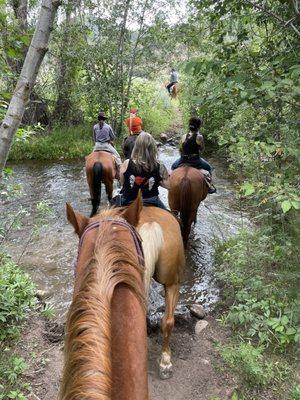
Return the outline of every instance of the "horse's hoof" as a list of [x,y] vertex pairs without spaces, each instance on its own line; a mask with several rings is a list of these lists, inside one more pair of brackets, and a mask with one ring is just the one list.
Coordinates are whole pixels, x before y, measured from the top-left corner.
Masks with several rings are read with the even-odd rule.
[[159,365],[159,374],[161,379],[169,379],[172,375],[172,368],[171,357],[169,353],[165,352],[163,352],[161,356],[160,362]]
[[171,378],[173,374],[172,365],[169,366],[161,367],[160,368],[159,373],[160,379],[164,380],[167,379]]

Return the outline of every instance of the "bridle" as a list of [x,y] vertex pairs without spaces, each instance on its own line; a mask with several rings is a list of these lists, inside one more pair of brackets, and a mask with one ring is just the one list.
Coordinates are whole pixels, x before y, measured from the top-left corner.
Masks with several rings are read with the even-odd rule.
[[76,275],[77,266],[81,248],[85,237],[87,233],[97,228],[100,228],[103,223],[110,222],[114,225],[120,226],[126,228],[130,233],[133,239],[138,257],[139,262],[142,267],[145,267],[144,254],[142,244],[142,240],[139,234],[135,228],[124,219],[117,219],[110,217],[105,218],[105,219],[88,224],[85,228],[80,238],[77,257],[74,268],[75,273]]

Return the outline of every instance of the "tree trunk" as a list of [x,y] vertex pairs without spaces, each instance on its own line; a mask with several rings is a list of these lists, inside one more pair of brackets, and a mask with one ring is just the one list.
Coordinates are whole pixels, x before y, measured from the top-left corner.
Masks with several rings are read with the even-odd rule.
[[23,65],[21,73],[15,88],[14,93],[3,121],[0,127],[0,173],[1,175],[6,162],[13,139],[15,133],[19,126],[22,119],[26,104],[28,100],[33,87],[42,61],[46,52],[50,34],[57,9],[60,3],[60,0],[43,0],[39,17],[35,31],[29,48]]
[[120,119],[120,129],[122,129],[123,120],[124,120],[125,111],[128,106],[129,99],[132,81],[136,56],[137,49],[141,38],[144,26],[145,13],[149,6],[149,0],[145,0],[140,21],[140,27],[139,25],[138,35],[135,42],[134,47],[132,51],[132,54],[128,71],[128,81],[126,93],[123,89],[122,98],[121,116]]
[[[123,60],[124,52],[124,44],[126,31],[126,27],[129,9],[130,7],[130,1],[132,0],[125,0],[125,5],[124,3],[125,8],[124,10],[123,19],[120,32],[118,51],[118,58],[119,62],[116,69],[117,73],[116,81],[121,95],[121,102],[120,106],[121,110],[121,114],[123,117],[124,111],[123,113],[124,103],[124,80],[123,82],[124,76],[123,77],[124,69],[124,58]],[[121,121],[119,126],[117,126],[117,117],[116,119],[116,128],[117,134],[121,134],[122,132],[122,121]]]

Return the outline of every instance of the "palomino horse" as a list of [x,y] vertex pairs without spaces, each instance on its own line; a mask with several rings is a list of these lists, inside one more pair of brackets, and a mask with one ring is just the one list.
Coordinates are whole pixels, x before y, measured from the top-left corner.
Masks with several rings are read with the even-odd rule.
[[[174,311],[178,300],[180,279],[184,263],[184,251],[178,222],[169,212],[155,207],[142,207],[141,195],[129,207],[117,208],[103,211],[90,219],[73,210],[67,203],[67,217],[80,239],[77,261],[73,300],[69,310],[66,328],[65,355],[65,363],[60,392],[60,400],[77,400],[81,399],[106,400],[148,400],[147,368],[146,298],[152,275],[165,286],[166,298],[166,311],[162,322],[163,344],[160,362],[160,371],[163,378],[169,377],[172,370],[170,346],[170,337],[174,324]],[[141,252],[140,239],[144,245]],[[133,227],[137,227],[139,236]]]
[[101,197],[101,183],[103,182],[105,186],[107,196],[109,201],[112,199],[113,187],[113,180],[116,174],[116,167],[114,159],[112,154],[108,152],[104,151],[94,151],[86,157],[86,174],[90,192],[92,204],[92,211],[90,217],[96,214],[100,203]]
[[175,212],[180,217],[181,223],[182,235],[185,246],[186,246],[190,232],[192,223],[196,223],[197,211],[200,202],[205,199],[208,193],[208,188],[202,171],[195,168],[187,166],[183,166],[174,170],[170,176],[170,188],[168,194],[168,200],[171,211]]

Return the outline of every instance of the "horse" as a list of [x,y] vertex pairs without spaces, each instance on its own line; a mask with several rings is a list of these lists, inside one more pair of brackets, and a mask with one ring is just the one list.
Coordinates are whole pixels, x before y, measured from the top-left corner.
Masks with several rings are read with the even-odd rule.
[[170,94],[171,98],[176,99],[178,94],[179,89],[178,84],[179,83],[175,83],[171,88]]
[[112,198],[113,188],[113,181],[116,174],[116,166],[114,158],[112,154],[106,151],[94,151],[87,156],[86,157],[86,164],[85,162],[86,173],[92,204],[92,210],[90,216],[91,217],[96,214],[100,203],[101,197],[101,183],[103,182],[105,186],[107,197],[110,202]]
[[204,200],[208,193],[208,188],[204,174],[201,170],[185,165],[184,165],[174,170],[170,176],[170,187],[168,193],[168,200],[171,211],[180,216],[182,236],[185,247],[187,246],[188,239],[190,232],[192,223],[196,223],[197,217],[197,212],[200,202]]
[[135,143],[136,140],[138,136],[138,134],[133,134],[135,135],[129,135],[129,136],[125,138],[123,145],[123,152],[125,159],[129,159],[131,156]]
[[174,313],[179,294],[179,285],[185,261],[183,244],[179,224],[174,216],[168,211],[153,207],[143,207],[140,194],[137,199],[127,207],[112,208],[101,212],[92,218],[88,218],[76,211],[68,204],[66,208],[68,221],[72,224],[80,240],[76,266],[73,299],[68,313],[65,344],[65,359],[59,399],[64,400],[91,398],[95,400],[148,400],[146,307],[147,297],[152,276],[165,287],[166,310],[162,323],[163,343],[159,366],[162,379],[170,377],[172,372],[170,337],[174,324]]

